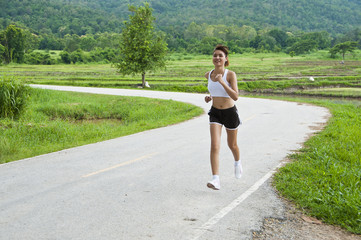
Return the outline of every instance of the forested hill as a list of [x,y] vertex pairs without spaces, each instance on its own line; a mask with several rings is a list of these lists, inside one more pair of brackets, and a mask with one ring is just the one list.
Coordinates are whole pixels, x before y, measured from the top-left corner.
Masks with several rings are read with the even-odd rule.
[[[361,26],[361,0],[245,0],[147,0],[154,11],[154,15],[157,19],[157,26],[168,31],[176,29],[185,29],[191,22],[217,25],[221,24],[228,25],[248,25],[258,29],[275,26],[291,31],[320,31],[325,30],[332,34],[342,33]],[[137,0],[7,0],[0,0],[0,28],[3,29],[8,25],[15,22],[19,25],[23,25],[38,33],[53,33],[61,37],[65,35],[74,33],[80,35],[99,32],[120,32],[121,23],[129,17],[128,4],[139,5],[145,1]]]
[[214,25],[219,24],[229,25],[233,24],[238,25],[249,25],[257,29],[261,29],[270,26],[272,27],[277,26],[288,30],[319,31],[327,30],[330,33],[341,33],[356,27],[361,26],[361,0],[250,0],[220,0],[216,1],[210,0],[186,0],[184,1],[170,0],[168,1],[154,1],[153,6],[157,13],[161,16],[158,21],[160,25],[169,25],[188,24],[193,21],[197,23],[206,23]]

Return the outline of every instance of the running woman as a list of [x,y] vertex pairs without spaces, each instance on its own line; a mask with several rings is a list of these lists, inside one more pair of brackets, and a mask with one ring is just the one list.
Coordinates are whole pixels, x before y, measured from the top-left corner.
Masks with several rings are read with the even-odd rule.
[[211,142],[210,158],[212,173],[213,175],[212,180],[207,183],[208,187],[215,190],[220,190],[219,167],[219,158],[221,138],[222,126],[224,125],[226,129],[228,145],[234,157],[235,163],[234,161],[235,177],[237,178],[241,178],[242,170],[239,148],[237,142],[237,138],[238,128],[241,123],[234,101],[238,101],[238,91],[237,80],[235,72],[229,70],[224,67],[229,66],[228,53],[228,47],[221,45],[217,45],[213,52],[213,59],[214,69],[206,73],[205,76],[208,81],[208,89],[210,96],[205,96],[205,102],[209,102],[212,101],[212,106],[208,114],[209,115]]

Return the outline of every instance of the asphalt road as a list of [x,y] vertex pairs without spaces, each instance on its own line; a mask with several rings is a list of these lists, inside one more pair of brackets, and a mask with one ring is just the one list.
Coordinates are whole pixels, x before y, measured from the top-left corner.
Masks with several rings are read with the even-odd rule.
[[[0,239],[73,239],[168,239],[252,239],[252,231],[259,229],[265,216],[283,216],[283,206],[270,186],[269,179],[288,154],[300,148],[309,135],[315,132],[318,126],[325,123],[329,115],[327,109],[298,103],[241,97],[236,103],[243,123],[239,130],[239,143],[243,164],[244,173],[241,179],[235,179],[233,171],[233,157],[226,144],[225,131],[223,131],[220,168],[221,190],[215,191],[207,188],[206,183],[211,177],[209,158],[210,139],[207,113],[182,123],[111,140],[74,148],[0,165]],[[54,86],[36,86],[51,89],[118,95],[140,96],[188,102],[200,106],[207,112],[211,105],[205,103],[203,94],[172,93],[150,91]]]

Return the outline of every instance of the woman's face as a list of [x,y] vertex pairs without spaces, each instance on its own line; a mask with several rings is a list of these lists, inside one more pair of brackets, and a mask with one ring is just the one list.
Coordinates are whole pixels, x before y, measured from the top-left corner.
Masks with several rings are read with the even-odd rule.
[[225,66],[225,62],[227,61],[227,57],[226,57],[224,52],[220,50],[215,50],[213,54],[213,64],[216,66]]

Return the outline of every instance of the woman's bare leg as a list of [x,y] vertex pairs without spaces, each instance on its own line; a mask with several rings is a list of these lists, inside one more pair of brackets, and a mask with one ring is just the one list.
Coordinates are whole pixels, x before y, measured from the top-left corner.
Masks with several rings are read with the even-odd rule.
[[227,139],[228,145],[232,152],[234,157],[235,162],[234,166],[235,166],[234,170],[235,172],[235,176],[237,179],[241,178],[243,170],[242,168],[242,164],[241,164],[239,148],[237,142],[237,130],[227,130]]
[[214,175],[219,175],[219,157],[220,149],[221,137],[222,125],[214,124],[210,124],[211,144],[210,159],[211,163],[212,173]]
[[238,131],[237,129],[233,130],[226,129],[227,133],[227,139],[228,145],[230,149],[231,150],[234,157],[235,162],[236,161],[240,160],[240,155],[239,148],[237,142],[237,135]]

